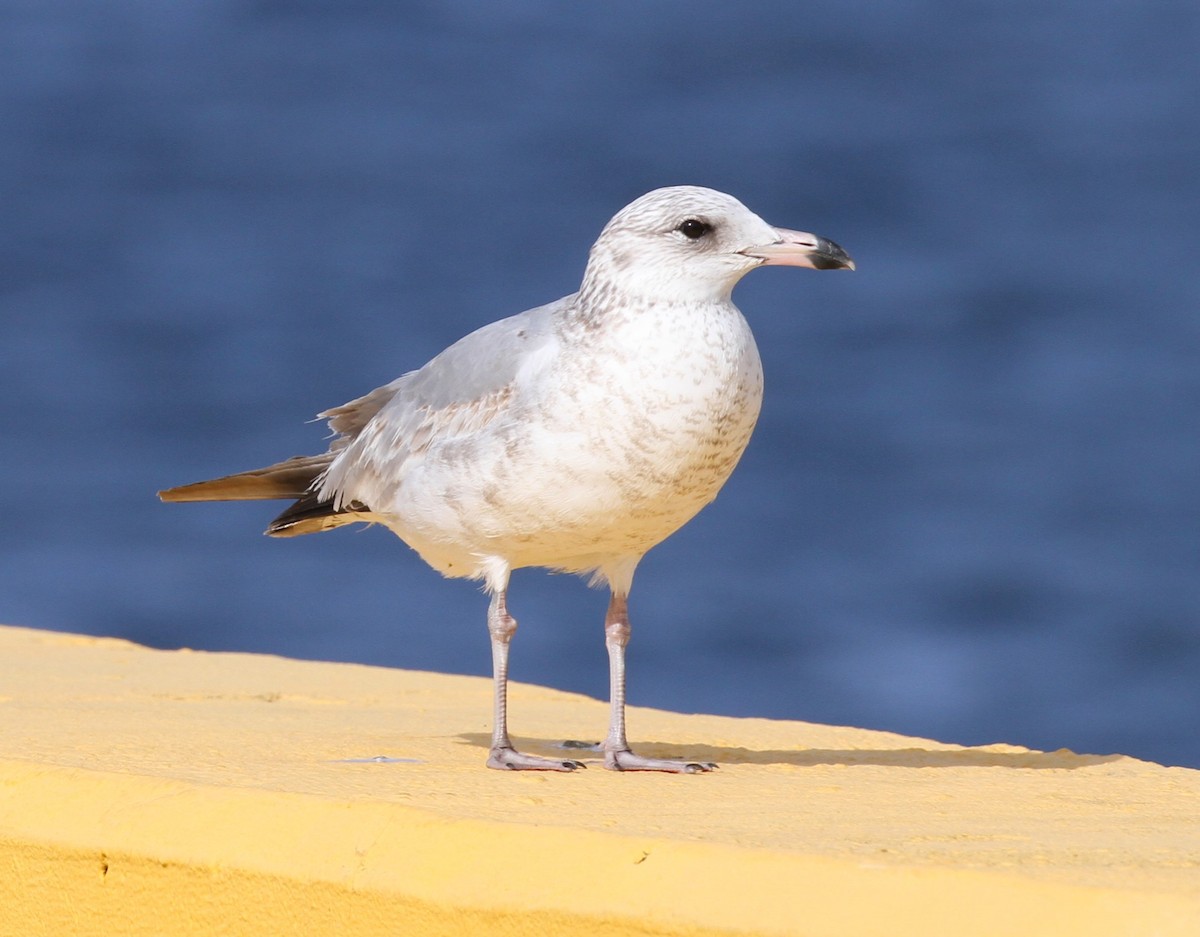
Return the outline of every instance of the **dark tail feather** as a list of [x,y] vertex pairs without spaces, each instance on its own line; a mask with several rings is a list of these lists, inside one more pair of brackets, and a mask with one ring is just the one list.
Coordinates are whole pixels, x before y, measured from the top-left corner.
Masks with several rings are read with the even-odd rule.
[[158,492],[160,499],[165,502],[244,500],[303,499],[309,494],[311,484],[332,462],[333,454],[326,453],[318,456],[300,456],[263,468],[168,489]]
[[265,533],[274,537],[288,537],[319,532],[352,523],[374,521],[367,508],[358,502],[352,502],[335,511],[332,501],[320,501],[315,493],[309,492],[275,518],[268,526]]
[[272,521],[265,532],[270,536],[287,537],[319,532],[355,522],[370,522],[374,520],[367,507],[355,501],[335,511],[332,502],[320,500],[312,488],[313,482],[326,470],[334,455],[327,453],[317,456],[295,457],[268,467],[168,489],[158,493],[161,500],[167,502],[296,499],[294,503]]

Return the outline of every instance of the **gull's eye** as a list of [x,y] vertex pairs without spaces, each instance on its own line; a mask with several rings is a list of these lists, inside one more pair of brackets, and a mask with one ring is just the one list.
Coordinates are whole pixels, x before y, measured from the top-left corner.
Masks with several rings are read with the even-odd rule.
[[690,240],[697,240],[709,233],[713,227],[708,223],[695,218],[688,218],[678,225],[677,230]]

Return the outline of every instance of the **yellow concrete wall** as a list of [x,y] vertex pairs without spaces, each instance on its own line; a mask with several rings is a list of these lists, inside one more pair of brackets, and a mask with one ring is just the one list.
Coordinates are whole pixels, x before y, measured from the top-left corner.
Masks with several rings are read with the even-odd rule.
[[[716,760],[723,768],[710,775],[500,773],[484,769],[491,689],[482,679],[234,654],[153,651],[118,641],[0,627],[0,935],[540,934],[589,935],[796,934],[814,937],[1200,935],[1200,772],[1112,756],[1041,753],[1004,745],[970,749],[884,733],[809,724],[630,710],[631,735],[645,752]],[[512,723],[523,746],[549,755],[560,738],[599,738],[607,715],[603,702],[519,684],[512,697]]]

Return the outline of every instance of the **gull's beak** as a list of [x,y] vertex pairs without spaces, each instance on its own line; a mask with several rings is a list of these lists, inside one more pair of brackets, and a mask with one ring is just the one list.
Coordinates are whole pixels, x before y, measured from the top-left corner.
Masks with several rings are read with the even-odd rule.
[[761,259],[764,265],[788,265],[822,270],[829,269],[843,269],[856,270],[855,265],[849,256],[839,245],[825,238],[809,233],[776,228],[775,233],[778,239],[770,244],[744,249],[741,253],[750,257]]

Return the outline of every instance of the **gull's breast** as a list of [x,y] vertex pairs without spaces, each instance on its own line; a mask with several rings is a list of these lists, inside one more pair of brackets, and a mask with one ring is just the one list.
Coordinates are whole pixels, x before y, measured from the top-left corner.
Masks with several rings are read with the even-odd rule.
[[[437,567],[453,575],[470,575],[471,557],[501,555],[513,566],[546,566],[571,570],[593,568],[599,557],[639,556],[678,529],[714,498],[735,467],[750,438],[762,400],[762,369],[750,329],[735,307],[729,306],[640,316],[573,346],[581,349],[525,391],[521,407],[483,434],[456,440],[428,458],[407,482],[397,505],[402,514],[393,528]],[[455,558],[435,562],[435,555]]]

